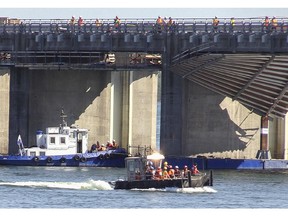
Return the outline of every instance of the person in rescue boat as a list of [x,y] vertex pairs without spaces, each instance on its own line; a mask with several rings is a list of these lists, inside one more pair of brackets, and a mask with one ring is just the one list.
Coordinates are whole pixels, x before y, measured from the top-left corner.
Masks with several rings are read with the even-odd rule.
[[175,178],[175,171],[172,166],[173,165],[169,165],[168,168],[168,172],[169,176],[171,179]]
[[112,145],[114,149],[115,149],[119,147],[119,146],[113,138]]
[[197,167],[197,163],[194,163],[192,167],[191,172],[193,175],[196,175],[200,173]]
[[156,171],[155,172],[153,180],[154,179],[158,180],[162,179],[162,171],[161,167],[158,167]]
[[166,167],[163,168],[162,178],[165,179],[170,179],[169,173],[168,172],[168,168]]
[[93,153],[97,152],[97,145],[95,144],[94,143],[91,147],[91,148],[90,152]]
[[168,162],[166,160],[163,164],[163,168],[166,167],[168,168]]
[[181,176],[181,172],[178,166],[176,164],[174,174],[175,178],[180,178]]
[[189,177],[188,176],[188,170],[189,172],[188,167],[189,166],[185,165],[182,172],[182,176],[185,178]]
[[108,150],[112,149],[113,148],[113,144],[109,141],[107,141],[106,148]]
[[154,169],[151,165],[150,167],[147,163],[146,167],[145,176],[146,176],[146,180],[154,179],[153,178],[154,174],[153,170],[154,172]]
[[100,152],[101,151],[106,151],[106,148],[104,144],[101,144]]

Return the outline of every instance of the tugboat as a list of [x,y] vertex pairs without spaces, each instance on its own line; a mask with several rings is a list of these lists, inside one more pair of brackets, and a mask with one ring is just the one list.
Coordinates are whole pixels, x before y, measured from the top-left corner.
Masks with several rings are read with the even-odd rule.
[[125,158],[125,165],[127,173],[127,180],[118,180],[110,183],[114,189],[150,189],[148,188],[163,189],[172,187],[181,188],[191,188],[209,186],[213,186],[213,181],[212,170],[208,174],[204,173],[192,174],[189,170],[185,176],[183,173],[178,177],[170,178],[155,178],[153,173],[151,177],[151,175],[147,175],[147,168],[150,166],[161,168],[162,161],[165,157],[158,153],[154,153],[145,157],[129,157]]
[[[35,147],[24,148],[24,146],[20,135],[19,134],[17,142],[19,149],[19,154],[15,155],[0,155],[0,165],[34,166],[67,166],[75,167],[79,166],[94,167],[118,167],[122,168],[125,167],[125,159],[128,155],[125,149],[113,146],[102,151],[97,151],[96,147],[88,151],[88,129],[83,129],[75,127],[68,127],[65,118],[67,117],[62,110],[61,117],[63,120],[59,127],[48,127],[45,134],[39,130],[36,133],[36,142],[37,146]],[[92,147],[97,146],[94,143]]]

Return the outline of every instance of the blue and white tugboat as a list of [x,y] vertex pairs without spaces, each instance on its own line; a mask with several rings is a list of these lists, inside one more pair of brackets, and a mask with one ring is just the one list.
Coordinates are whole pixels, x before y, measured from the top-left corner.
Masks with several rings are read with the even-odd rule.
[[37,146],[33,147],[25,148],[19,134],[17,142],[19,149],[19,155],[0,155],[0,165],[34,166],[64,166],[75,167],[79,166],[94,167],[125,167],[125,159],[128,155],[125,149],[114,146],[107,147],[106,150],[97,150],[96,144],[93,144],[91,150],[88,150],[88,129],[82,129],[75,127],[71,127],[67,126],[67,122],[65,120],[66,116],[62,110],[61,116],[64,122],[58,127],[50,127],[46,128],[46,134],[41,131],[37,131],[36,136],[36,142]]
[[[121,179],[109,183],[116,189],[149,189],[154,188],[154,189],[177,188],[197,188],[207,186],[213,186],[213,180],[212,171],[205,173],[200,172],[196,174],[188,170],[186,172],[182,172],[177,175],[174,171],[174,175],[166,177],[163,175],[162,170],[165,171],[165,162],[163,169],[161,168],[162,164],[162,160],[166,157],[158,153],[154,153],[145,157],[129,157],[125,158],[125,162],[127,171],[127,175],[125,180]],[[161,170],[161,174],[158,173],[159,169]],[[157,166],[157,170],[155,169]]]

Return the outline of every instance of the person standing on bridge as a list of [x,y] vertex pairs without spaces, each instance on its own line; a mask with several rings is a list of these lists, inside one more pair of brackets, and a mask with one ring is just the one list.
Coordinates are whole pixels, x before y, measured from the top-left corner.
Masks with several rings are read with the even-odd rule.
[[97,28],[102,26],[102,25],[101,21],[97,18],[95,21],[95,24]]
[[170,16],[167,24],[167,26],[169,31],[172,32],[176,29],[174,29],[175,27],[175,20],[174,22]]
[[161,34],[164,24],[165,24],[163,18],[160,16],[159,15],[156,21],[156,26],[159,34],[160,32]]
[[219,21],[216,15],[214,19],[213,17],[212,23],[213,27],[213,31],[216,32],[218,32],[218,29]]
[[117,15],[114,20],[114,26],[116,31],[120,31],[120,27],[121,21]]
[[264,28],[267,34],[269,31],[269,29],[270,21],[268,16],[266,16],[263,24],[264,24]]
[[72,16],[69,23],[71,32],[74,32],[75,27],[75,23],[76,21],[74,16]]
[[82,16],[79,16],[78,22],[78,26],[82,26],[84,24],[84,20],[83,20]]
[[271,20],[271,27],[272,31],[275,31],[276,33],[277,21],[277,20],[275,16],[273,16],[273,18]]
[[235,21],[234,17],[233,16],[230,20],[230,32],[232,33],[234,31]]
[[82,28],[83,24],[84,26],[84,21],[82,17],[83,16],[79,16],[78,23],[78,31],[81,32]]
[[75,17],[73,15],[70,20],[70,25],[74,25],[75,23]]

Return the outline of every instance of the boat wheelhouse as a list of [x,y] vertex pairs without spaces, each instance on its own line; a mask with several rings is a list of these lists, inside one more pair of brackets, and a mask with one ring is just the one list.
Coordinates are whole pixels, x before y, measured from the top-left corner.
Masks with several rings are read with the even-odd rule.
[[156,153],[153,154],[146,157],[129,157],[125,158],[126,176],[127,180],[118,180],[114,182],[110,182],[113,187],[114,185],[114,189],[131,189],[135,188],[140,189],[147,189],[151,188],[162,189],[169,187],[184,188],[197,187],[212,186],[213,182],[212,171],[208,173],[200,173],[193,176],[189,170],[186,176],[182,173],[180,177],[168,178],[154,178],[153,176],[147,175],[147,166],[151,166],[157,167],[161,169],[162,161],[165,157],[163,155]]

